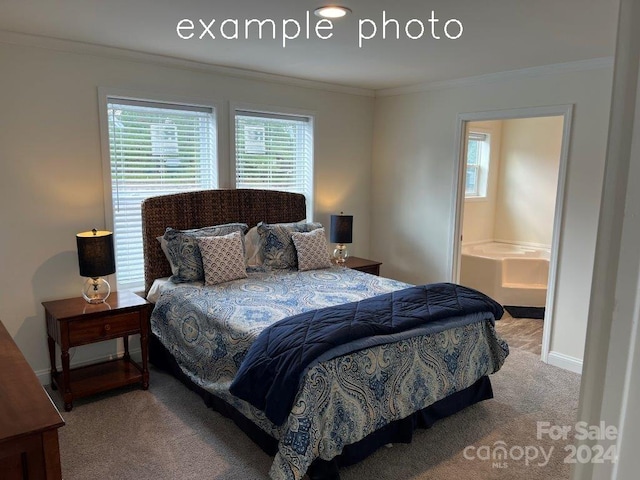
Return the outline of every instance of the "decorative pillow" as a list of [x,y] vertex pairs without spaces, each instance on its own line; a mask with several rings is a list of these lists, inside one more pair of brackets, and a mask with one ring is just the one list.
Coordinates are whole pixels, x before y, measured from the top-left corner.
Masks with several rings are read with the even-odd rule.
[[257,226],[254,226],[247,232],[244,239],[245,241],[245,255],[247,266],[254,267],[262,265],[263,261],[261,253],[260,244],[260,237],[258,233]]
[[297,255],[291,237],[292,233],[297,232],[309,232],[322,227],[321,223],[291,223],[269,224],[262,222],[256,226],[260,237],[263,266],[267,268],[276,269],[297,269]]
[[168,249],[167,244],[167,240],[163,237],[165,236],[160,236],[156,237],[157,241],[161,244],[161,248],[170,265],[172,273],[172,275],[176,275],[178,271],[178,269],[176,265],[172,262]]
[[320,228],[307,233],[297,232],[292,233],[292,238],[297,254],[298,270],[302,271],[328,268],[332,266],[328,250],[328,246],[324,228]]
[[166,242],[167,253],[172,269],[172,274],[171,281],[175,283],[179,283],[204,280],[204,272],[201,253],[196,238],[203,237],[223,236],[233,232],[245,232],[249,226],[243,223],[232,223],[207,227],[199,229],[187,230],[180,231],[168,227],[163,237]]
[[244,251],[242,243],[242,231],[238,231],[222,236],[197,237],[197,242],[202,255],[205,283],[205,285],[215,285],[238,279],[247,277],[245,264]]

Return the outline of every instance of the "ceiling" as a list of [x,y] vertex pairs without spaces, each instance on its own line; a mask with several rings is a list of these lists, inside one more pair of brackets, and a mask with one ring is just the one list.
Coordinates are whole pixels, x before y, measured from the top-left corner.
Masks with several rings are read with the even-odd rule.
[[[538,66],[613,56],[619,0],[346,0],[337,2],[348,7],[354,12],[346,18],[335,20],[331,38],[324,40],[316,37],[314,26],[319,19],[313,15],[313,9],[330,1],[316,0],[1,0],[0,5],[0,30],[109,46],[206,63],[370,89],[390,88],[420,83],[440,81]],[[258,39],[256,24],[252,25],[248,39],[243,39],[245,19],[273,19],[276,26],[276,41],[270,37],[271,29],[264,30],[262,40]],[[300,38],[289,40],[283,49],[282,19],[298,20],[302,28]],[[458,19],[465,29],[459,39],[447,39],[442,26],[449,19]],[[190,19],[194,24],[191,40],[181,39],[175,30],[182,19]],[[397,40],[394,23],[387,26],[387,37],[383,39],[382,12],[399,22],[401,39]],[[233,20],[238,20],[240,38],[227,40],[221,37],[220,24],[227,19],[225,34],[232,36],[234,28]],[[373,22],[378,30],[375,37],[359,45],[359,28],[362,20],[363,36],[371,35]],[[420,36],[420,21],[425,27],[423,37],[414,40],[408,39],[404,28],[409,20],[409,34]],[[310,39],[305,38],[305,19],[307,10],[311,12]],[[455,22],[450,22],[449,36],[455,36],[460,32]],[[199,19],[207,25],[216,18],[210,29],[216,38],[211,38]],[[289,22],[287,31],[294,37],[295,23]],[[432,9],[438,22],[429,22]],[[432,26],[440,39],[432,38]]]

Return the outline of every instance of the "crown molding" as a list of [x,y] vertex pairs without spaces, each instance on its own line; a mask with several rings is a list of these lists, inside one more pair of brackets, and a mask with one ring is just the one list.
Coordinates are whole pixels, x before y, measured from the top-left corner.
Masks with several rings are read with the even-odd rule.
[[43,36],[0,30],[0,43],[17,45],[85,55],[108,57],[121,60],[125,60],[222,75],[231,77],[262,81],[272,83],[345,94],[369,97],[375,97],[375,91],[370,89],[299,78],[233,67],[229,67],[139,51]]
[[492,83],[502,81],[530,78],[554,74],[613,68],[613,57],[604,57],[571,62],[539,66],[448,80],[422,83],[400,87],[377,89],[350,86],[262,72],[253,70],[218,65],[132,50],[29,34],[0,30],[0,43],[19,45],[71,53],[112,58],[222,75],[231,77],[247,79],[337,93],[369,97],[377,97],[394,96],[443,89]]
[[564,63],[545,65],[501,72],[474,76],[442,81],[432,82],[427,82],[408,86],[384,89],[379,89],[375,91],[376,97],[395,96],[441,89],[453,88],[467,86],[487,84],[502,81],[515,80],[556,74],[603,69],[612,69],[614,64],[614,57],[602,57],[597,58]]

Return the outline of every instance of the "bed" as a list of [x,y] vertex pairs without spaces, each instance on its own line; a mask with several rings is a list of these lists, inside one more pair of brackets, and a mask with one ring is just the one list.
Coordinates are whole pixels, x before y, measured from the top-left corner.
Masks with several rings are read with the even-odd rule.
[[[404,283],[338,267],[306,271],[254,269],[246,277],[211,287],[196,282],[174,285],[166,281],[161,295],[157,295],[151,321],[150,361],[167,370],[201,395],[208,405],[231,419],[266,452],[275,457],[269,476],[275,480],[300,480],[306,473],[313,479],[339,479],[339,467],[360,461],[386,443],[410,442],[412,432],[493,395],[488,375],[500,369],[508,353],[508,345],[495,333],[494,322],[499,313],[486,311],[460,315],[429,327],[409,329],[409,333],[378,335],[351,344],[352,350],[332,349],[303,370],[291,405],[281,423],[249,402],[230,393],[229,389],[260,334],[275,322],[346,305],[354,305],[414,289]],[[156,291],[157,281],[173,274],[158,239],[167,227],[182,230],[239,222],[254,226],[261,222],[272,224],[298,222],[306,218],[305,196],[284,192],[239,189],[201,191],[150,198],[142,204],[145,292]]]

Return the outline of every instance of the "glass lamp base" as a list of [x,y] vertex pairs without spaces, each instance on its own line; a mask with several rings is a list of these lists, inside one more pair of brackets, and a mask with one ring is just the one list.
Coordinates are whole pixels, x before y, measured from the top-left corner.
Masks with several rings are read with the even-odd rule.
[[100,277],[95,278],[89,278],[84,282],[82,293],[84,299],[89,303],[93,304],[102,303],[106,301],[110,294],[110,285],[106,280]]
[[346,259],[348,256],[348,252],[345,244],[338,244],[335,249],[333,253],[333,256],[337,265],[342,266],[344,266]]

